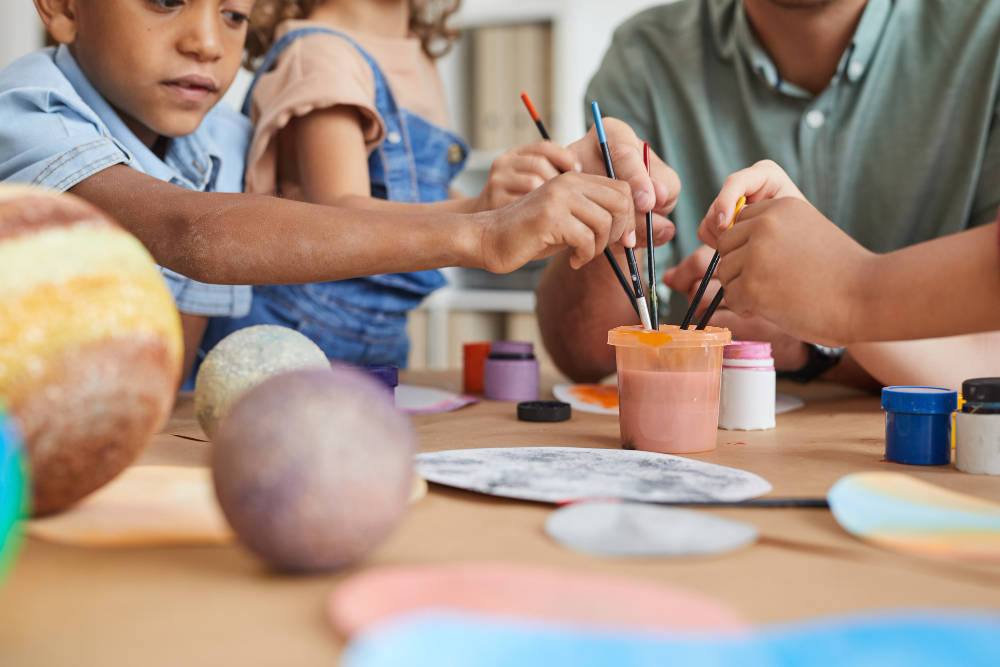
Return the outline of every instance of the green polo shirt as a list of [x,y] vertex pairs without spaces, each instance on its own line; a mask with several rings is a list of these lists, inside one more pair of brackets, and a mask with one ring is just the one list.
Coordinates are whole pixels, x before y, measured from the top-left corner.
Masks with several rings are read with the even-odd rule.
[[[619,28],[602,65],[588,89],[587,102],[598,100],[605,115],[626,121],[681,177],[682,191],[672,218],[677,228],[676,240],[658,250],[658,270],[673,264],[699,247],[696,229],[727,175],[767,158],[778,163],[819,210],[870,250],[885,252],[996,220],[1000,199],[1000,139],[998,107],[1000,76],[1000,3],[995,0],[871,0],[829,86],[817,96],[784,81],[755,36],[740,0],[684,0],[644,11]],[[678,320],[688,304],[676,294],[669,319]]]

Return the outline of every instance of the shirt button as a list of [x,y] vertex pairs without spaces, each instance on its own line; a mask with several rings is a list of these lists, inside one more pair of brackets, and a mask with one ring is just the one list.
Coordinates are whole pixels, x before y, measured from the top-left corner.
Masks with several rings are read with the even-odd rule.
[[386,140],[390,143],[394,144],[398,144],[402,139],[400,133],[396,131],[391,131],[386,135]]
[[810,128],[815,129],[822,127],[825,122],[825,117],[822,111],[816,110],[809,111],[806,116],[806,123]]
[[855,79],[859,78],[864,72],[864,67],[862,63],[855,61],[850,64],[848,68],[848,74],[850,78]]
[[457,143],[452,143],[449,148],[448,153],[448,160],[450,164],[455,165],[459,163],[464,159],[465,155],[463,148]]

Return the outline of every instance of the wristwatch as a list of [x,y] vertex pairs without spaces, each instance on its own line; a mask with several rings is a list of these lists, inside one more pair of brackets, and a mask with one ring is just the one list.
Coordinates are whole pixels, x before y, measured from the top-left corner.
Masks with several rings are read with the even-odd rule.
[[808,383],[815,379],[831,368],[837,365],[846,352],[846,347],[829,347],[816,344],[807,343],[809,357],[805,365],[797,371],[787,371],[779,373],[780,376],[799,383]]

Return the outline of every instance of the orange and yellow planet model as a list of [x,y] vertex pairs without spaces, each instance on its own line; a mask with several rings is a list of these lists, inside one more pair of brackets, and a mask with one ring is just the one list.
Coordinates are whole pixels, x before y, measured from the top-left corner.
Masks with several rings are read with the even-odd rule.
[[0,186],[0,394],[18,421],[26,441],[33,481],[32,512],[42,514],[62,509],[108,482],[132,462],[169,414],[178,384],[183,346],[178,312],[156,264],[140,242],[89,204],[70,195],[56,195],[25,187]]

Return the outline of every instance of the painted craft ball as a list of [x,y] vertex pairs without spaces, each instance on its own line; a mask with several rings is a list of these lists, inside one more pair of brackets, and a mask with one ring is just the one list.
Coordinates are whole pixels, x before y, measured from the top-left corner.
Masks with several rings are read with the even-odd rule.
[[388,536],[404,514],[413,479],[413,456],[417,440],[409,419],[396,411],[383,388],[370,379],[346,368],[294,371],[271,378],[241,397],[221,426],[213,448],[213,472],[217,497],[226,516],[242,543],[278,569],[291,572],[317,572],[338,570],[361,560]]
[[210,439],[215,440],[222,420],[240,397],[272,376],[289,371],[308,368],[329,369],[330,363],[322,350],[306,336],[290,328],[273,325],[259,325],[238,330],[222,340],[208,353],[197,374],[195,385],[195,409],[200,425]]
[[70,195],[57,195],[21,187],[0,185],[0,392],[19,423],[26,442],[33,479],[32,512],[37,515],[62,509],[105,484],[132,462],[169,415],[178,384],[183,346],[179,315],[159,270],[141,243],[89,204]]

